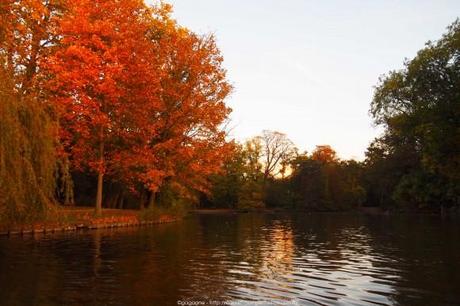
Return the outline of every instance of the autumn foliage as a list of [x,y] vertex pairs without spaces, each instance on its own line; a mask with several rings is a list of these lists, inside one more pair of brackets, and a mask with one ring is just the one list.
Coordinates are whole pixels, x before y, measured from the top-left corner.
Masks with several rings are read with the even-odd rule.
[[52,211],[55,195],[59,196],[62,187],[69,186],[63,167],[66,161],[57,158],[58,143],[56,139],[58,127],[41,102],[39,92],[34,86],[40,59],[46,56],[45,46],[52,40],[48,30],[54,22],[54,17],[51,17],[51,8],[46,4],[39,1],[1,1],[0,6],[0,221],[14,221],[27,222],[34,218],[40,218]]
[[153,199],[156,193],[165,186],[190,197],[195,191],[208,192],[208,176],[219,171],[223,159],[232,148],[226,141],[223,126],[231,110],[223,103],[231,90],[222,65],[223,60],[212,35],[198,35],[179,25],[170,17],[171,6],[161,3],[149,7],[141,0],[90,0],[72,1],[54,0],[42,1],[8,0],[1,3],[0,51],[2,70],[12,81],[11,89],[18,98],[32,101],[42,109],[58,129],[50,132],[50,137],[55,140],[55,155],[58,161],[70,161],[70,169],[97,175],[96,209],[99,213],[102,206],[104,181],[117,182],[136,197],[147,194]]

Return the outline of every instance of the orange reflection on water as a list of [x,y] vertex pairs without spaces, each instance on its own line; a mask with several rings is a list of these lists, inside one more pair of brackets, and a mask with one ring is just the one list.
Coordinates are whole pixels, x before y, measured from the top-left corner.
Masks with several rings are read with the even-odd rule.
[[294,255],[294,248],[293,233],[291,228],[283,226],[274,227],[270,232],[265,243],[268,244],[262,250],[263,265],[261,270],[265,277],[276,279],[279,275],[284,275],[292,271],[292,263]]

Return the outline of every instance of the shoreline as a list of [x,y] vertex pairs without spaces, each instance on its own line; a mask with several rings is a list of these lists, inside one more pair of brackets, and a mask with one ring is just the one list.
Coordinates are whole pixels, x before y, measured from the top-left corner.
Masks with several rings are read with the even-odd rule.
[[[47,234],[76,231],[85,231],[99,229],[148,226],[176,222],[183,218],[172,214],[161,214],[152,220],[146,220],[141,217],[142,211],[138,210],[120,209],[103,209],[101,216],[94,216],[94,208],[78,207],[70,207],[58,210],[56,219],[32,222],[28,224],[22,223],[0,224],[0,237],[24,236],[38,234]],[[390,211],[372,207],[362,207],[358,209],[346,211],[327,211],[269,208],[252,210],[250,209],[224,209],[218,208],[194,209],[188,211],[187,215],[229,215],[252,214],[275,214],[292,213],[313,214],[317,213],[322,214],[335,214],[339,213],[386,217],[387,216],[425,216],[456,217],[460,216],[459,212],[443,214],[430,211]]]
[[38,234],[49,234],[76,231],[84,231],[101,229],[148,226],[175,222],[179,220],[179,217],[168,214],[164,214],[153,220],[142,220],[140,215],[141,211],[133,210],[103,209],[101,216],[95,216],[93,208],[79,208],[65,208],[58,211],[58,219],[50,221],[33,222],[29,224],[0,224],[0,236],[22,236]]
[[313,214],[311,213],[326,214],[358,214],[378,216],[405,216],[409,215],[418,216],[460,216],[460,211],[448,211],[443,213],[439,211],[433,210],[385,210],[384,208],[376,207],[361,207],[356,209],[344,210],[340,210],[300,209],[267,208],[259,209],[229,209],[215,208],[195,209],[188,212],[189,214],[208,215],[230,215],[259,213],[264,214],[291,213]]

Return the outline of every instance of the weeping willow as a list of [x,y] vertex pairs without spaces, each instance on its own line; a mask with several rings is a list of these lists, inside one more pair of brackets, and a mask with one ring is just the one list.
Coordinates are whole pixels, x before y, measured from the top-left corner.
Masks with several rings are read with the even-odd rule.
[[57,158],[56,150],[57,146],[56,137],[57,126],[39,103],[19,96],[13,91],[14,86],[6,74],[0,71],[0,222],[29,222],[34,220],[46,218],[51,213],[56,211],[55,199],[56,193],[64,184],[57,179],[57,175],[65,180],[66,165]]

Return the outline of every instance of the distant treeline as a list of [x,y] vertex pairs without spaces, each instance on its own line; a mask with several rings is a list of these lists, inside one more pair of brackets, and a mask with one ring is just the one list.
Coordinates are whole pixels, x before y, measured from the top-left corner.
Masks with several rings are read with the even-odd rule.
[[241,146],[232,160],[226,164],[224,173],[214,177],[214,189],[210,196],[204,198],[202,205],[206,206],[242,208],[273,207],[318,210],[342,210],[366,206],[395,210],[426,210],[431,211],[458,210],[460,206],[460,23],[457,19],[448,29],[447,33],[437,42],[430,42],[411,60],[406,61],[404,69],[390,72],[381,77],[371,104],[370,112],[376,124],[384,128],[384,134],[373,141],[368,148],[363,162],[340,161],[330,146],[319,146],[310,154],[298,154],[294,146],[284,134],[266,131],[261,135]]

